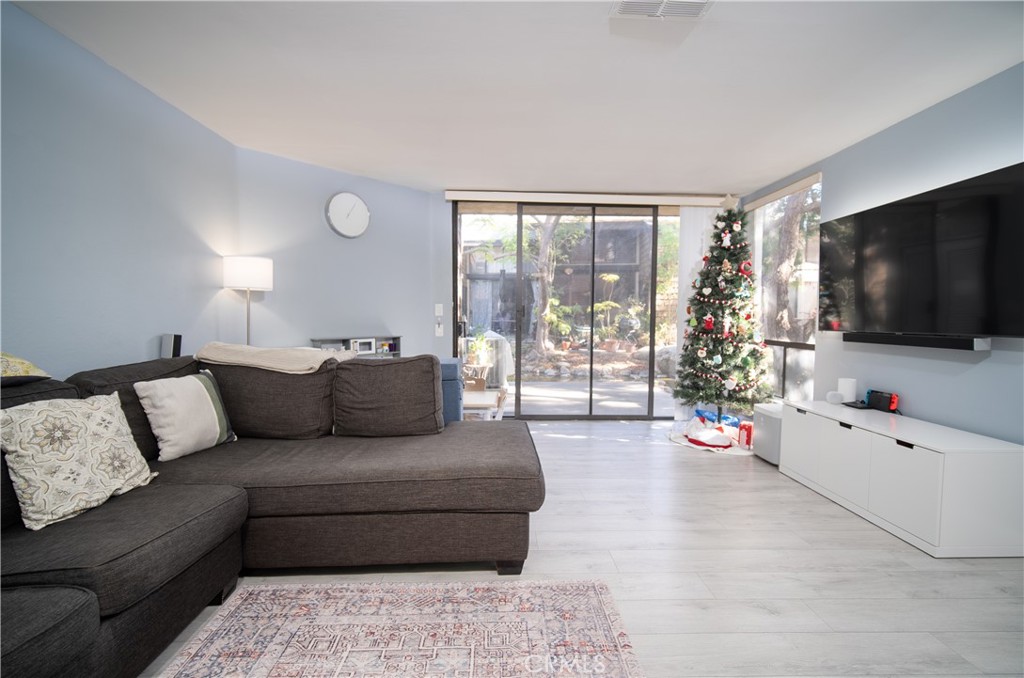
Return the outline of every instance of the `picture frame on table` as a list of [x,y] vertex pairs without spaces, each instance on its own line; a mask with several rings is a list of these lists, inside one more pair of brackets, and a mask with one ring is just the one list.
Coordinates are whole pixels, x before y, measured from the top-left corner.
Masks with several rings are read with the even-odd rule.
[[370,338],[366,339],[353,339],[351,342],[351,350],[355,350],[359,354],[374,354],[376,351],[376,344],[374,338]]

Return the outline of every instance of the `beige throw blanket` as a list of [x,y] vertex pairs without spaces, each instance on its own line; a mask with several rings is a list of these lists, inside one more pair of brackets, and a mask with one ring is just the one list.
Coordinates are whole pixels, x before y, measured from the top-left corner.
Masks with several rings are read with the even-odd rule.
[[279,372],[294,374],[306,374],[316,372],[326,360],[333,358],[339,361],[347,360],[356,356],[357,352],[353,351],[302,347],[290,348],[264,348],[218,342],[209,342],[194,355],[199,361],[216,364],[248,366]]

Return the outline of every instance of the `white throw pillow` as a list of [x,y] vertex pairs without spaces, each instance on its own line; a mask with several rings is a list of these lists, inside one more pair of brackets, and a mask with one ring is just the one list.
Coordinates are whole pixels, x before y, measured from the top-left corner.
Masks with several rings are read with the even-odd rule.
[[168,461],[236,439],[227,417],[216,381],[210,371],[202,370],[200,374],[135,383],[134,387],[157,440],[159,449],[158,461]]
[[110,497],[149,483],[158,474],[152,473],[135,443],[120,403],[117,393],[109,395],[94,396],[84,400],[58,399],[32,402],[3,410],[0,419],[0,438],[25,526],[33,530],[73,517],[104,502]]

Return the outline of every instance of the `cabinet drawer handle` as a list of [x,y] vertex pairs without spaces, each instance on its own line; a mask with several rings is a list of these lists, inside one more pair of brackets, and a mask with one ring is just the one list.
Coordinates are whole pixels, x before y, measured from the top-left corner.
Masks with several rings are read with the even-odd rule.
[[838,422],[841,427],[845,429],[852,430],[853,426],[850,424],[842,422]]
[[897,445],[910,449],[914,449],[916,445],[900,440],[896,440]]
[[796,412],[800,414],[806,414],[806,411],[798,408],[795,408]]

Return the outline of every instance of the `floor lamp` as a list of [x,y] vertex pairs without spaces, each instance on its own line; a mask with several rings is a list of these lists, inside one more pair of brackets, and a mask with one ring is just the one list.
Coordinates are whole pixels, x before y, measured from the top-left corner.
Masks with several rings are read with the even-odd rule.
[[251,346],[251,291],[269,291],[273,289],[273,260],[265,257],[227,256],[223,259],[224,264],[223,273],[223,287],[230,289],[244,289],[246,293],[246,344]]

